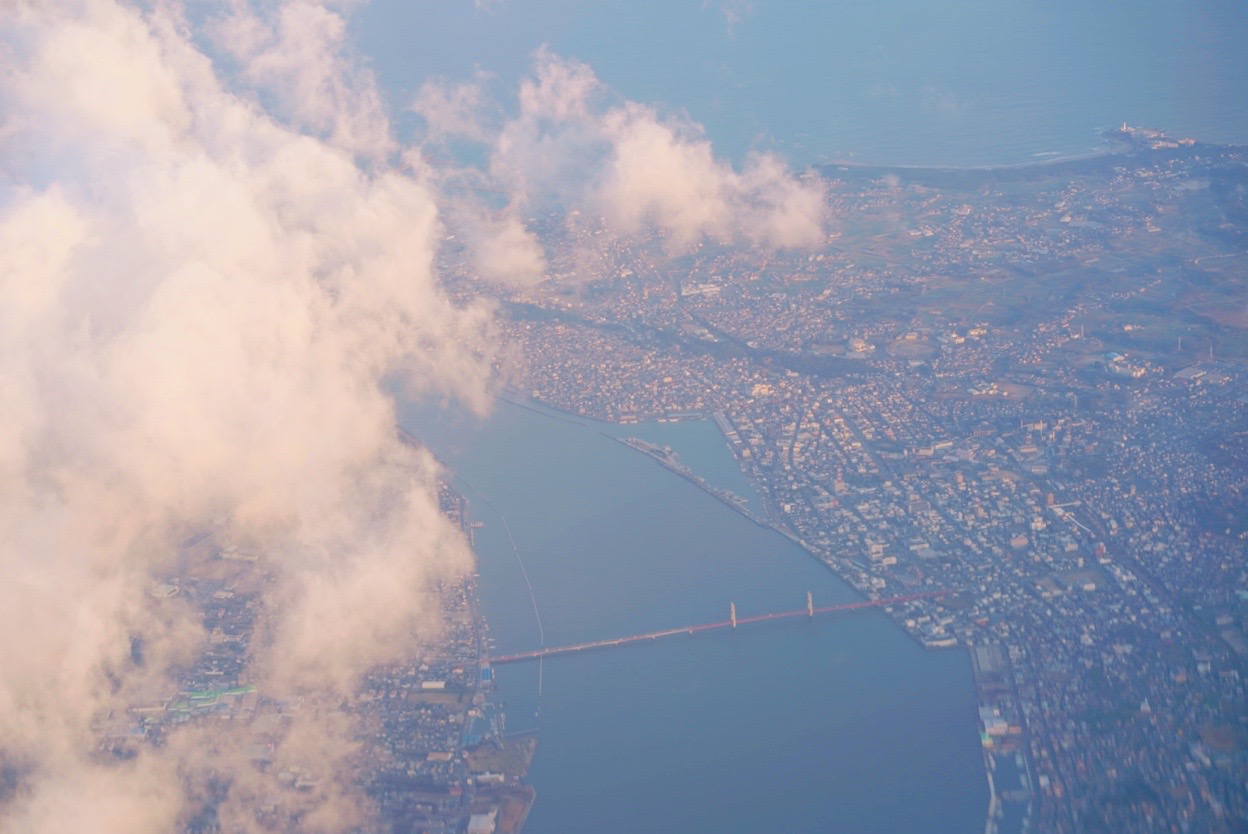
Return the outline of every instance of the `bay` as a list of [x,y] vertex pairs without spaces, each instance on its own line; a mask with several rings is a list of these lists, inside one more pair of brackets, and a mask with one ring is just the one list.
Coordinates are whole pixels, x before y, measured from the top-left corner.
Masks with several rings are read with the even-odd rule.
[[[542,834],[651,831],[962,832],[982,830],[988,792],[979,747],[969,663],[964,651],[925,652],[878,612],[854,612],[717,631],[498,667],[497,682],[511,731],[540,726],[538,753],[529,776],[539,795],[526,830]],[[482,602],[500,653],[585,641],[725,619],[733,601],[740,615],[802,608],[808,589],[819,606],[858,599],[854,592],[786,538],[750,522],[711,496],[602,432],[603,424],[555,416],[501,400],[487,420],[435,409],[406,408],[402,419],[452,468],[483,527],[476,531]],[[714,426],[701,422],[702,432],[683,431],[681,452],[735,467]],[[542,614],[539,631],[532,600]]]

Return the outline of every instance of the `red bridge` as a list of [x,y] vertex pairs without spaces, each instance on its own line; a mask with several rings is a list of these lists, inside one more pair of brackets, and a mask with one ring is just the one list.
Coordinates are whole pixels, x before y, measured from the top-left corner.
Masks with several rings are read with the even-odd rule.
[[737,617],[734,603],[730,603],[730,618],[723,621],[672,628],[617,638],[606,639],[556,647],[549,647],[526,652],[485,658],[485,662],[496,665],[531,660],[594,649],[620,646],[682,634],[692,634],[700,632],[736,627],[742,625],[761,622],[880,607],[946,596],[951,591],[936,591],[874,600],[867,600],[817,608],[813,606],[811,595],[807,593],[807,606],[801,609],[741,617]]

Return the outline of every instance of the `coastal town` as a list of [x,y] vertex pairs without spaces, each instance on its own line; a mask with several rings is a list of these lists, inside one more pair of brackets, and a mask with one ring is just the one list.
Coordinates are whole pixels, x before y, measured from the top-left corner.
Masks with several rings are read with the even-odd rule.
[[[122,712],[103,717],[98,728],[100,753],[125,761],[139,745],[166,745],[187,737],[206,736],[221,756],[242,755],[257,775],[257,786],[210,781],[202,807],[183,829],[190,834],[224,831],[296,831],[345,795],[361,818],[356,830],[413,834],[510,834],[521,829],[534,798],[533,789],[523,782],[537,742],[531,735],[508,735],[505,713],[493,696],[492,671],[485,662],[490,644],[488,626],[480,610],[473,575],[435,588],[442,626],[422,652],[403,663],[374,668],[346,701],[323,692],[269,692],[255,685],[251,646],[265,629],[263,596],[273,591],[263,551],[223,542],[211,531],[202,531],[183,542],[175,568],[151,593],[195,607],[208,635],[206,648],[177,674],[175,682]],[[444,482],[438,491],[442,511],[470,538],[471,524],[466,499]],[[306,722],[339,729],[349,752],[307,749]],[[141,662],[143,648],[137,644],[133,651]]]
[[869,600],[945,591],[886,609],[896,624],[929,649],[970,651],[990,797],[987,831],[1230,831],[1248,816],[1248,694],[1243,686],[1248,652],[1248,501],[1248,152],[1123,126],[1104,156],[1014,168],[953,171],[831,167],[806,174],[824,178],[835,221],[819,251],[764,252],[710,244],[675,250],[660,239],[614,238],[589,217],[533,217],[552,253],[549,276],[534,287],[484,286],[452,252],[443,260],[461,297],[490,294],[506,315],[503,329],[516,354],[501,371],[517,393],[570,413],[619,423],[712,419],[766,504],[767,522],[797,541]]

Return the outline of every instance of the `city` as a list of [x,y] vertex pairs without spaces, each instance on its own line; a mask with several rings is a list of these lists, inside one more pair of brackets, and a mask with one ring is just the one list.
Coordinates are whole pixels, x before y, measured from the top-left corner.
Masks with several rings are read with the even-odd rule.
[[[176,689],[153,691],[147,699],[99,719],[99,753],[123,761],[136,755],[140,745],[162,746],[207,733],[218,755],[242,755],[256,773],[270,776],[257,787],[210,774],[203,804],[184,829],[190,834],[226,830],[295,830],[334,805],[336,793],[366,797],[372,819],[356,820],[368,830],[441,834],[519,831],[535,796],[523,780],[536,747],[533,735],[507,733],[504,710],[492,698],[492,672],[482,661],[491,644],[472,576],[436,588],[442,622],[427,650],[404,663],[371,669],[350,699],[337,701],[328,692],[293,695],[262,691],[253,683],[252,644],[265,631],[257,603],[272,587],[263,552],[219,542],[209,530],[188,538],[179,550],[177,567],[151,593],[195,607],[207,632],[206,649],[176,674]],[[310,753],[301,735],[309,721],[338,728],[350,742],[346,755],[352,779],[344,785],[341,769],[322,760],[327,750]],[[471,536],[467,501],[445,482],[438,491],[443,512]],[[131,652],[141,661],[144,648],[136,643]],[[242,793],[243,818],[236,817]]]
[[[1161,133],[1123,128],[1116,154],[1075,162],[978,172],[825,170],[839,226],[822,252],[785,255],[705,246],[673,254],[659,241],[604,240],[591,223],[547,219],[553,265],[547,282],[499,296],[524,363],[511,382],[519,393],[565,411],[616,422],[713,418],[766,502],[768,519],[871,599],[949,588],[953,596],[889,607],[892,618],[925,647],[971,647],[985,759],[993,788],[991,815],[1008,831],[1218,831],[1248,813],[1244,764],[1248,725],[1243,680],[1248,572],[1244,567],[1248,385],[1245,295],[1244,151],[1170,140]],[[586,250],[601,256],[595,276],[580,279],[559,264],[584,263]],[[480,291],[463,271],[458,292]]]

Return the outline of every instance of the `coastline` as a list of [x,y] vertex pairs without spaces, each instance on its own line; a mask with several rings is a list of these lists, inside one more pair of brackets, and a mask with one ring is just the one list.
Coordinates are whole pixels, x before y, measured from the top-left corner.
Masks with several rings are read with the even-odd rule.
[[975,165],[875,164],[841,160],[832,160],[809,165],[807,170],[828,179],[876,179],[890,175],[899,175],[918,181],[949,181],[1014,175],[1021,178],[1093,172],[1102,166],[1149,156],[1183,159],[1230,151],[1242,151],[1248,145],[1202,142],[1187,138],[1176,138],[1160,130],[1126,127],[1099,131],[1104,143],[1101,148],[1084,153],[1076,153],[1010,163]]
[[774,525],[756,516],[744,506],[744,499],[728,490],[724,490],[716,487],[681,463],[675,453],[668,449],[662,448],[641,439],[632,437],[622,438],[611,435],[605,432],[598,432],[603,436],[642,453],[654,460],[666,469],[694,485],[758,526],[769,529],[776,529]]
[[[680,463],[678,457],[673,463],[660,447],[638,438],[622,438],[599,429],[600,435],[644,454],[669,471],[702,490],[761,528],[773,531],[785,537],[864,599],[875,598],[869,590],[862,587],[808,545],[804,540],[778,522],[768,517],[761,518],[737,502],[742,498],[727,490],[721,490]],[[510,404],[547,418],[592,429],[594,425],[586,420],[622,428],[633,424],[618,423],[580,416],[535,399],[524,397],[516,392],[502,389],[514,397],[520,397],[522,401],[499,397]],[[734,459],[739,460],[736,446],[716,413],[710,418],[700,412],[665,418],[669,422],[697,421],[714,422]],[[928,650],[951,648],[957,645],[929,645],[891,616],[894,623],[921,647]],[[767,505],[766,496],[752,477],[746,472],[751,487]],[[851,559],[841,558],[859,571],[867,572],[867,567]]]
[[[506,704],[495,697],[493,673],[489,663],[489,625],[481,604],[475,579],[469,577],[464,580],[465,595],[471,615],[477,651],[474,702],[493,705],[497,718],[491,733],[473,745],[468,743],[470,725],[466,722],[460,733],[459,747],[470,775],[465,793],[470,796],[469,809],[476,805],[481,812],[493,807],[497,834],[520,834],[536,799],[536,791],[526,780],[537,745],[537,729],[513,733],[506,732]],[[471,501],[464,495],[463,530],[475,554]],[[485,497],[472,490],[493,512],[498,513]],[[471,486],[456,476],[471,491]]]
[[1032,169],[1059,166],[1064,164],[1096,161],[1121,152],[1109,147],[1082,153],[1074,153],[1010,163],[991,163],[979,165],[940,165],[911,163],[891,164],[863,163],[851,160],[830,160],[811,165],[811,169],[823,169],[834,168],[855,171],[904,172],[909,173],[920,172],[954,173],[965,172],[997,172]]
[[[975,695],[970,707],[976,711],[976,723],[979,728],[984,771],[989,790],[989,800],[985,812],[985,834],[1009,834],[1024,830],[1030,813],[1022,813],[1019,828],[1003,828],[1001,824],[1006,792],[999,789],[994,779],[997,763],[994,746],[984,741],[990,737],[982,713],[989,702],[982,694],[993,685],[991,678],[976,661],[975,647],[957,641],[947,644],[933,645],[904,625],[891,610],[885,608],[882,613],[922,651],[962,650],[967,656]],[[674,453],[648,441],[633,437],[619,437],[599,429],[599,434],[645,455],[668,471],[695,486],[761,528],[774,531],[788,539],[863,599],[872,599],[873,595],[859,585],[795,534],[769,519],[761,519],[732,498],[741,498],[726,490],[720,490],[685,466]],[[537,400],[526,398],[527,403],[499,397],[510,404],[551,419],[590,428],[595,427],[584,419]],[[682,415],[679,420],[712,420],[734,460],[740,460],[738,451],[733,444],[725,416],[715,413],[710,419],[704,414]],[[751,486],[762,496],[754,479],[750,478]],[[860,571],[866,568],[846,559]],[[1031,770],[1031,761],[1026,761],[1028,776]],[[606,423],[613,426],[626,426],[621,423]]]
[[[957,614],[957,601],[943,611],[902,606],[885,611],[923,649],[966,647],[974,692],[981,751],[989,794],[984,825],[986,834],[1026,831],[1050,787],[1039,752],[1034,763],[1030,739],[1045,740],[1047,727],[1042,723],[1031,723],[1027,707],[1034,695],[1017,684],[1013,670],[1024,668],[1013,655],[999,656],[1008,647],[1012,653],[1015,645],[1005,637],[970,629],[945,631],[946,620],[923,626],[923,620]],[[804,505],[801,498],[788,498],[769,457],[761,467],[723,412],[669,412],[670,401],[656,400],[654,411],[638,410],[661,423],[713,419],[763,506],[747,508],[738,494],[718,487],[683,463],[671,447],[624,435],[633,419],[601,421],[583,414],[614,410],[619,405],[603,399],[570,399],[583,413],[578,416],[527,396],[509,390],[498,398],[541,416],[598,430],[602,435],[641,452],[757,525],[781,533],[865,598],[877,596],[876,587],[884,587],[884,575],[837,552],[848,540],[808,529],[817,544],[808,544],[785,525]],[[895,175],[883,181],[884,187],[942,184],[1008,183],[1024,189],[1053,177],[1093,182],[1102,176],[1145,177],[1155,170],[1211,171],[1244,146],[1178,140],[1158,131],[1124,127],[1116,135],[1106,132],[1109,147],[1086,154],[1039,159],[1014,164],[963,167],[862,165],[851,163],[816,166],[826,177],[845,181]],[[714,473],[719,482],[750,495],[714,456],[702,453],[709,438],[700,430],[694,433],[654,431],[649,435],[687,450],[702,472]],[[931,586],[950,573],[900,576],[905,586]],[[757,445],[748,422],[742,422],[744,436]]]
[[[1019,808],[1014,791],[998,791],[994,776],[997,766],[996,750],[991,740],[983,712],[990,708],[991,700],[983,696],[993,685],[992,677],[980,666],[974,646],[958,642],[942,645],[930,644],[902,623],[885,607],[884,614],[923,651],[963,650],[968,659],[975,696],[973,705],[980,734],[984,771],[990,797],[985,812],[984,834],[1014,834],[1025,830],[1031,811],[1030,802]],[[845,575],[797,536],[776,523],[759,519],[684,466],[671,451],[637,438],[621,438],[600,431],[604,436],[640,452],[758,525],[783,535],[861,596],[870,600],[871,595],[850,581]],[[736,459],[737,452],[730,435],[726,417],[717,412],[713,420],[730,451]],[[1007,808],[1020,811],[1018,828],[1003,828],[1002,824]],[[1021,753],[1023,757],[1023,784],[1030,784],[1034,770],[1029,754]],[[705,415],[683,418],[706,420]],[[864,571],[864,567],[848,560]]]

